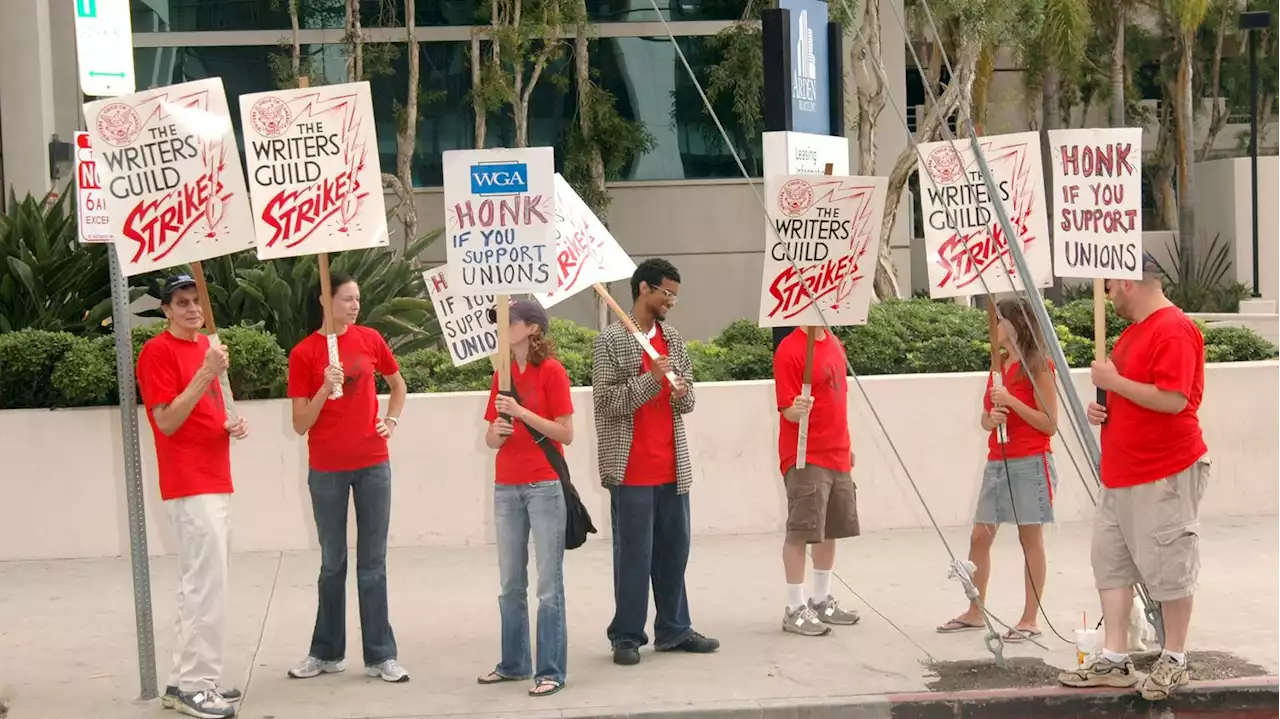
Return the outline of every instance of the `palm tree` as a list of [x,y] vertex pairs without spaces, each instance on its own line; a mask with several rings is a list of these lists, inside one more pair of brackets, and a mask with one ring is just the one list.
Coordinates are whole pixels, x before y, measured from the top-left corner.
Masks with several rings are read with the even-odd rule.
[[1197,32],[1207,15],[1213,0],[1165,0],[1168,14],[1174,26],[1179,57],[1179,65],[1175,91],[1174,126],[1176,139],[1178,195],[1179,242],[1186,266],[1195,267],[1195,221],[1193,169],[1194,113],[1195,94],[1193,88],[1192,56]]

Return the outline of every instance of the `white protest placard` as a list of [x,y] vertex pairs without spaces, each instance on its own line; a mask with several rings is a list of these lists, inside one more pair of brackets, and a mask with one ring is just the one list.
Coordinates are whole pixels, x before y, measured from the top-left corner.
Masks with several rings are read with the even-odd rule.
[[446,219],[447,257],[452,291],[459,295],[546,293],[556,290],[557,278],[553,265],[556,245],[555,224],[554,153],[551,147],[448,151],[443,154],[444,199]]
[[497,353],[498,345],[498,334],[496,325],[491,321],[489,313],[496,308],[494,295],[472,296],[462,296],[451,293],[449,285],[449,274],[447,266],[439,266],[422,274],[454,366],[462,366],[479,359],[489,357]]
[[74,172],[76,179],[76,206],[79,240],[83,243],[111,242],[110,218],[106,208],[105,195],[92,153],[91,140],[87,132],[77,131],[74,136]]
[[84,104],[84,113],[110,218],[110,229],[125,276],[129,276],[224,255],[254,247],[251,212],[222,82],[217,77]]
[[872,296],[888,178],[815,175],[778,175],[765,178],[768,218],[776,232],[770,231],[766,239],[759,322],[762,327],[809,325],[865,325]]
[[931,297],[953,297],[1023,290],[1024,278],[1018,276],[1008,241],[996,214],[994,202],[999,199],[1017,235],[1032,274],[1031,285],[1044,288],[1052,284],[1052,263],[1039,134],[1033,132],[980,137],[979,145],[996,183],[996,197],[990,196],[970,141],[923,143],[918,146],[920,169],[920,189],[927,263]]
[[268,259],[388,246],[388,235],[378,147],[368,81],[241,95],[240,104],[249,189],[254,211],[258,257]]
[[1142,275],[1141,158],[1142,129],[1138,128],[1049,130],[1050,157],[1055,197],[1054,271],[1057,276],[1075,278],[1140,279]]
[[636,270],[635,263],[618,244],[616,240],[560,174],[555,173],[556,228],[555,263],[557,287],[551,292],[534,296],[544,308],[548,308],[595,284],[630,278]]

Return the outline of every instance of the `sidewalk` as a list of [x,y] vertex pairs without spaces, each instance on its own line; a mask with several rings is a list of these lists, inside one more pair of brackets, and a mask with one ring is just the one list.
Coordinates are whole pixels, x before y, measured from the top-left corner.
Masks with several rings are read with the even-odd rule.
[[[946,578],[949,558],[933,531],[884,531],[842,543],[837,573],[925,651],[917,647],[835,581],[835,592],[863,614],[863,622],[819,639],[781,633],[781,573],[778,536],[696,538],[687,579],[695,628],[724,642],[720,653],[710,656],[644,653],[639,667],[613,666],[603,632],[612,611],[609,544],[597,538],[567,556],[566,577],[570,635],[569,684],[561,694],[544,699],[528,698],[525,683],[480,687],[473,681],[497,660],[496,554],[493,548],[393,550],[389,556],[392,614],[402,660],[414,675],[409,684],[391,685],[362,676],[353,568],[350,583],[348,672],[304,681],[287,679],[285,671],[305,655],[314,617],[317,552],[249,554],[234,557],[225,680],[247,690],[240,716],[256,719],[404,719],[453,714],[520,717],[617,715],[706,710],[705,716],[760,716],[774,709],[846,706],[841,716],[889,716],[883,696],[945,689],[926,665],[926,651],[939,661],[990,660],[980,632],[940,636],[932,628],[964,609],[960,585]],[[155,701],[139,703],[130,569],[128,559],[0,563],[0,692],[11,702],[10,719],[173,717]],[[1203,568],[1191,649],[1223,651],[1259,666],[1253,673],[1277,674],[1278,554],[1276,517],[1206,521],[1202,531]],[[1092,624],[1099,616],[1088,563],[1088,526],[1070,523],[1047,531],[1050,575],[1045,607],[1055,627],[1069,638],[1086,610]],[[1005,531],[997,542],[990,608],[1006,622],[1015,623],[1022,604],[1021,560],[1015,534]],[[176,570],[173,558],[158,558],[151,565],[160,685],[169,666]],[[1005,654],[1062,667],[1074,664],[1074,649],[1055,638],[1041,621],[1048,653],[1032,645],[1006,646]],[[967,553],[967,532],[949,531],[946,535],[957,553]],[[871,713],[850,711],[861,704]]]

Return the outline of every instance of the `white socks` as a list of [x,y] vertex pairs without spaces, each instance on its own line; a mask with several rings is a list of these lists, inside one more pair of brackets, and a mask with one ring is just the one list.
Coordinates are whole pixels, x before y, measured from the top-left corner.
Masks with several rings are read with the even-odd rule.
[[1162,653],[1176,662],[1181,665],[1186,663],[1186,657],[1185,652],[1173,652],[1166,649]]
[[793,611],[805,605],[804,592],[804,584],[787,584],[787,593],[788,609]]
[[1104,649],[1101,656],[1108,661],[1113,663],[1122,664],[1128,660],[1129,656],[1127,653],[1116,653]]
[[825,570],[813,569],[813,590],[812,597],[815,603],[825,602],[830,595],[831,577],[832,573],[831,570]]

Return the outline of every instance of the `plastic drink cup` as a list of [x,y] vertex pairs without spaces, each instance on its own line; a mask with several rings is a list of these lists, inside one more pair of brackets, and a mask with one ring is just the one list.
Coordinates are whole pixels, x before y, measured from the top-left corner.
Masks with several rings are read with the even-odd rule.
[[1097,640],[1098,633],[1096,629],[1075,629],[1078,666],[1082,666],[1086,658],[1096,650]]

